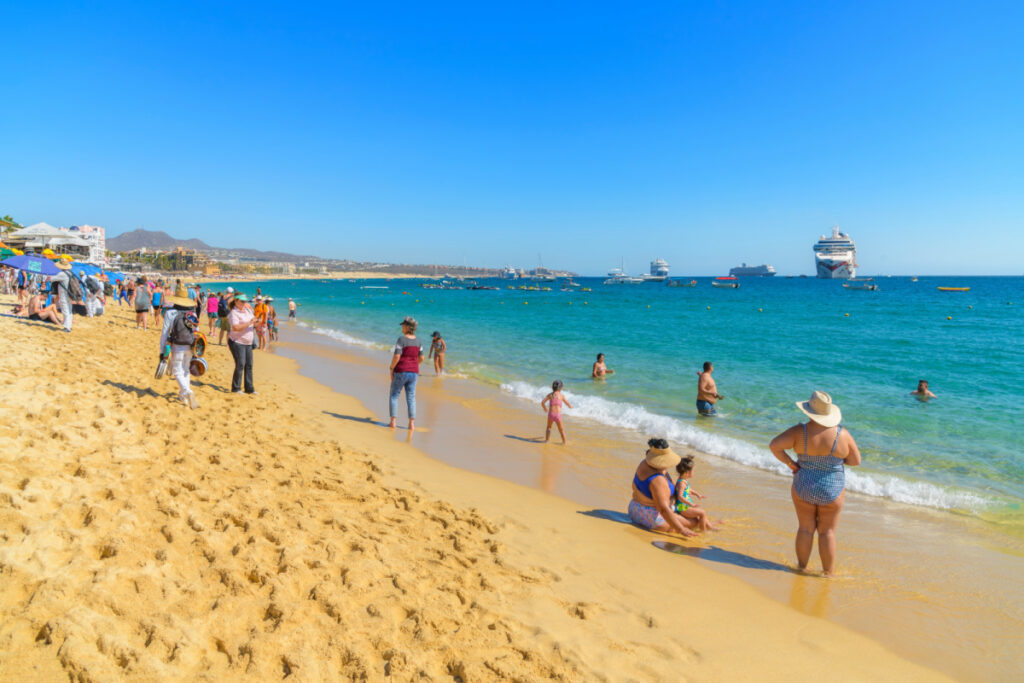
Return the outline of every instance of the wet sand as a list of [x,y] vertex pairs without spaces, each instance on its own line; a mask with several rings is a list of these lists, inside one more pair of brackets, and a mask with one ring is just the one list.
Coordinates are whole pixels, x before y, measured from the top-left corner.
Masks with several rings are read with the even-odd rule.
[[[796,526],[787,479],[701,453],[694,487],[709,496],[705,504],[714,517],[727,517],[727,528],[696,542],[680,542],[676,550],[715,570],[741,579],[765,594],[806,614],[851,627],[915,661],[934,666],[964,680],[993,680],[1024,670],[1024,656],[1015,645],[1024,629],[1024,598],[1019,577],[1024,573],[1024,545],[978,520],[939,511],[848,493],[839,529],[839,575],[831,580],[794,573],[793,538]],[[565,414],[570,445],[562,447],[556,433],[548,445],[532,441],[543,436],[545,418],[541,409],[479,382],[450,376],[437,379],[426,362],[417,388],[419,413],[413,443],[432,457],[460,467],[552,493],[578,504],[577,513],[607,520],[607,534],[621,534],[632,471],[642,455],[643,438]],[[387,422],[387,353],[355,348],[292,326],[277,353],[298,359],[301,372],[360,399],[374,414],[378,425]],[[399,429],[392,438],[404,441],[409,434]],[[815,549],[810,568],[821,567]],[[405,416],[404,398],[398,415]]]
[[[0,317],[4,349],[0,357],[0,435],[5,446],[0,471],[0,680],[348,680],[353,679],[560,680],[797,679],[818,678],[823,670],[840,679],[941,679],[941,673],[899,657],[877,642],[775,602],[740,580],[651,545],[651,535],[551,494],[443,464],[406,443],[444,430],[397,434],[373,424],[373,413],[358,401],[298,374],[294,361],[262,352],[255,354],[256,397],[229,394],[231,364],[226,347],[212,345],[206,354],[211,368],[194,386],[201,404],[195,412],[175,401],[176,383],[153,377],[159,333],[136,331],[128,313],[115,307],[106,317],[77,319],[71,336],[50,325]],[[458,448],[464,458],[485,461],[490,453],[469,440]],[[555,489],[563,475],[550,473]]]

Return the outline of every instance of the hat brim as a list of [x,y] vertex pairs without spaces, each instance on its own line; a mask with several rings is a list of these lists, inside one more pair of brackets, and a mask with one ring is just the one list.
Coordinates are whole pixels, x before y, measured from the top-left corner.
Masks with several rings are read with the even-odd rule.
[[186,297],[168,296],[166,298],[167,303],[176,306],[193,308],[197,305],[195,301]]
[[842,421],[842,417],[840,408],[834,404],[830,406],[830,413],[826,414],[821,414],[813,412],[810,408],[810,403],[806,401],[794,403],[809,419],[825,427],[833,427],[838,425]]
[[676,465],[681,461],[681,457],[670,449],[664,452],[652,455],[651,451],[649,448],[645,456],[645,461],[653,468],[659,470],[667,469]]
[[72,269],[71,265],[65,261],[54,261],[54,266],[61,270],[67,271]]

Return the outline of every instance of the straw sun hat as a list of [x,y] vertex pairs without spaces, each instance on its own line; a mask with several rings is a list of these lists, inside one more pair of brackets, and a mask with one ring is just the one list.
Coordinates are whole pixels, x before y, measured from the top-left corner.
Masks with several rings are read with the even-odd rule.
[[193,308],[196,306],[196,302],[188,297],[186,289],[184,286],[178,286],[172,294],[168,294],[166,298],[167,302],[175,306]]
[[653,469],[660,470],[667,469],[674,466],[680,462],[681,457],[669,448],[661,449],[659,448],[649,447],[645,455],[645,460]]
[[71,264],[66,261],[60,260],[54,262],[54,264],[58,269],[67,271],[72,269]]
[[831,396],[825,392],[819,391],[814,391],[811,397],[808,401],[800,402],[796,402],[796,406],[806,415],[812,420],[825,427],[833,427],[837,425],[841,422],[841,411],[839,407],[833,404]]

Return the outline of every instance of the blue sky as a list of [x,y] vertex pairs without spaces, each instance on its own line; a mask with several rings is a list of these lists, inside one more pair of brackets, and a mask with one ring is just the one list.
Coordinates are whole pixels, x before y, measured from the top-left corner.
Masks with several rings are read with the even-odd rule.
[[392,262],[535,266],[541,253],[545,265],[599,275],[625,259],[628,271],[641,271],[657,255],[671,261],[674,274],[721,274],[740,261],[773,263],[780,273],[813,273],[812,242],[837,222],[857,240],[862,273],[1022,273],[1024,251],[1024,60],[1020,48],[1022,3],[873,2],[748,3],[744,2],[440,4],[13,3],[1,1],[5,45],[0,52],[0,149],[0,210],[26,222],[100,224],[114,234],[141,227],[210,243]]

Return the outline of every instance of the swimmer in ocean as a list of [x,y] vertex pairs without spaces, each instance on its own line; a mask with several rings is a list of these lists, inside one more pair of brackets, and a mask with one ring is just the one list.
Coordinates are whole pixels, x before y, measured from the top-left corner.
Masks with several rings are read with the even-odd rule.
[[917,396],[919,400],[926,401],[932,398],[936,398],[936,395],[930,391],[928,381],[922,378],[918,383],[917,389],[910,394],[916,396]]
[[614,374],[614,370],[607,368],[604,359],[605,357],[603,353],[598,353],[592,368],[592,378],[597,379],[602,379],[608,375]]

